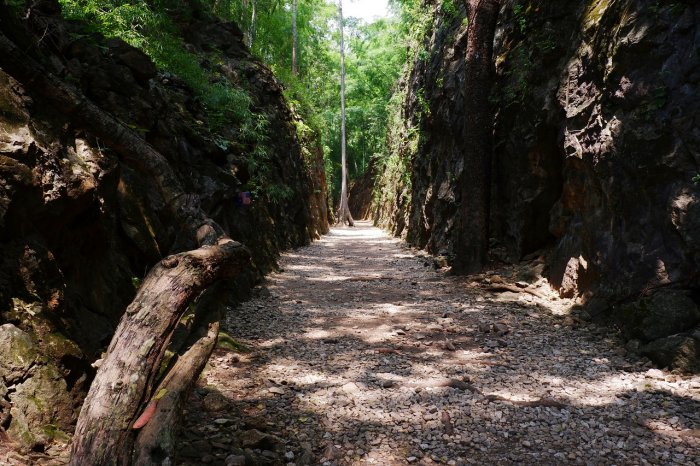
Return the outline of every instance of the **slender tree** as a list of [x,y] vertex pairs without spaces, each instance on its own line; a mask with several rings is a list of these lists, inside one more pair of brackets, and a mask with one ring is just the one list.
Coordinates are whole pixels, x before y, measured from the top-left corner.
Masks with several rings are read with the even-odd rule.
[[464,169],[462,181],[460,213],[455,240],[453,270],[458,273],[471,273],[480,270],[486,262],[489,234],[491,168],[493,145],[493,115],[488,97],[493,80],[493,43],[501,0],[468,0],[469,20],[467,35],[466,66],[468,77],[463,88],[466,114],[463,130],[465,145],[468,149],[464,155]]
[[341,90],[340,94],[341,98],[341,191],[340,202],[337,215],[337,219],[338,223],[346,223],[350,226],[354,226],[354,222],[348,204],[347,175],[346,146],[346,129],[345,124],[346,120],[345,109],[345,64],[344,41],[344,31],[342,7],[342,0],[339,0],[338,6],[339,12],[340,50],[340,61],[341,73],[340,77],[341,85]]
[[293,38],[292,49],[292,75],[298,75],[297,60],[297,0],[293,0],[292,10],[293,14],[292,33]]
[[255,38],[255,30],[257,15],[257,0],[251,0],[251,6],[252,10],[251,15],[251,23],[248,32],[248,36],[247,40],[249,48],[252,49],[253,45],[253,42]]

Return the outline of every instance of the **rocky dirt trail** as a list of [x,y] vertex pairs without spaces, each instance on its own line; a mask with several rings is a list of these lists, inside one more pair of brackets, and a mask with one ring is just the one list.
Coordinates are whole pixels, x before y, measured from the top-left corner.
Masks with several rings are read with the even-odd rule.
[[270,276],[253,299],[230,311],[224,330],[251,352],[217,350],[193,395],[181,451],[183,464],[393,465],[397,464],[698,464],[700,449],[700,379],[653,369],[647,361],[626,356],[615,336],[570,314],[571,303],[554,298],[538,275],[539,261],[477,277],[451,277],[433,266],[434,260],[407,249],[364,222],[357,227],[336,229],[312,245],[283,255],[280,272]]

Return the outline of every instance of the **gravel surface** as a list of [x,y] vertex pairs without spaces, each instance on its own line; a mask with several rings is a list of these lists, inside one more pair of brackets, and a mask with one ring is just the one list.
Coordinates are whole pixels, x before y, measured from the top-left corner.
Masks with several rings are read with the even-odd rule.
[[338,228],[312,245],[284,254],[280,272],[271,275],[251,300],[228,312],[224,331],[251,351],[217,350],[193,395],[182,442],[182,464],[312,464],[335,465],[366,464],[476,464],[695,465],[700,463],[700,379],[655,369],[645,360],[627,356],[615,334],[586,322],[572,302],[557,299],[541,277],[541,259],[475,277],[451,277],[438,267],[441,261],[407,249],[377,229],[361,222],[356,228]]

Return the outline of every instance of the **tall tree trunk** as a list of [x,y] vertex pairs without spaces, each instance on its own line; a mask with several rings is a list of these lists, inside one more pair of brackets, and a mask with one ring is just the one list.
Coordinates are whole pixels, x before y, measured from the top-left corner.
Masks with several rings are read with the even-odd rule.
[[341,182],[341,193],[339,206],[337,216],[337,221],[342,224],[346,223],[350,226],[354,226],[354,222],[349,208],[348,201],[347,176],[346,145],[346,129],[345,106],[345,64],[344,41],[344,29],[342,7],[342,0],[339,0],[338,6],[339,10],[340,46],[341,84]]
[[293,36],[292,49],[292,74],[296,76],[298,74],[297,63],[297,0],[293,0],[293,4],[292,8],[293,12],[292,35]]
[[[158,401],[158,393],[154,392],[160,366],[174,329],[191,302],[216,282],[235,275],[246,267],[250,256],[246,248],[227,237],[222,229],[200,209],[198,196],[186,192],[167,160],[137,133],[95,105],[78,90],[64,83],[31,57],[26,47],[20,48],[1,30],[0,35],[0,67],[46,103],[58,109],[77,127],[81,127],[99,138],[117,154],[123,163],[130,165],[148,177],[158,190],[167,210],[164,214],[175,224],[181,225],[185,243],[200,244],[200,248],[165,258],[148,273],[134,300],[128,307],[116,331],[104,360],[97,373],[80,414],[73,441],[71,465],[130,464],[136,435],[132,428],[137,415],[146,407]],[[178,386],[187,386],[181,375],[193,381],[199,376],[198,367],[184,369],[181,364]],[[191,362],[196,363],[202,358],[193,358]]]
[[452,269],[457,273],[471,273],[480,270],[486,262],[489,236],[491,169],[493,145],[493,116],[488,98],[493,80],[493,43],[501,0],[468,0],[469,12],[466,59],[467,78],[464,88],[465,104],[464,145],[467,149],[464,155],[464,168],[462,182],[460,211],[454,248],[455,256]]
[[252,11],[251,16],[251,23],[248,32],[248,46],[252,51],[253,44],[255,37],[255,31],[257,12],[257,0],[251,0]]

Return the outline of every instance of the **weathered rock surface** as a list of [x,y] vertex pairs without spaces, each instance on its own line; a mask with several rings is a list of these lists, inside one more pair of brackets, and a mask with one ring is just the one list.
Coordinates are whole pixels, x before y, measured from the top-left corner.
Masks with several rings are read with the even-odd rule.
[[3,357],[0,361],[0,427],[7,428],[7,434],[25,450],[42,451],[54,439],[65,442],[68,438],[65,432],[70,430],[76,416],[74,403],[65,379],[56,366],[40,353],[30,335],[11,324],[0,325],[0,353]]
[[[496,40],[496,82],[491,96],[495,111],[490,253],[495,260],[517,260],[544,247],[551,247],[546,274],[561,296],[582,298],[591,316],[620,318],[621,306],[664,286],[693,291],[700,290],[700,186],[690,181],[700,169],[698,122],[700,62],[697,52],[700,7],[692,2],[659,3],[653,0],[519,1],[503,2]],[[453,260],[460,203],[460,188],[465,170],[462,154],[469,150],[461,133],[466,112],[461,91],[470,74],[465,65],[467,13],[461,2],[456,11],[445,7],[445,2],[427,1],[435,21],[402,88],[405,92],[403,142],[397,151],[411,169],[410,186],[379,186],[378,222],[406,238],[409,243]],[[401,177],[384,176],[385,182],[397,183]],[[673,328],[686,326],[685,320],[668,324]]]
[[[180,237],[180,226],[170,218],[162,196],[138,167],[121,161],[111,148],[42,99],[29,82],[19,82],[3,71],[0,59],[0,323],[16,327],[41,362],[26,367],[0,351],[5,391],[0,400],[12,402],[12,416],[0,423],[0,433],[35,449],[55,436],[55,430],[68,430],[94,371],[90,364],[108,344],[116,324],[148,269],[166,254],[192,248]],[[229,236],[251,247],[255,266],[239,280],[232,294],[243,295],[262,274],[274,268],[280,250],[305,244],[327,230],[325,183],[319,151],[304,159],[291,112],[272,73],[248,52],[237,27],[200,15],[189,23],[179,23],[188,49],[202,59],[202,66],[216,66],[221,76],[250,93],[254,117],[266,122],[266,163],[249,164],[252,145],[239,137],[237,121],[216,131],[196,93],[174,74],[158,72],[147,56],[118,39],[106,39],[75,22],[63,22],[55,0],[43,0],[32,4],[31,15],[15,20],[3,10],[0,32],[26,49],[28,56],[44,64],[55,79],[71,84],[102,109],[125,123],[168,159],[188,193],[224,228]],[[238,206],[237,195],[243,191],[255,191],[251,206]],[[220,53],[217,66],[206,62],[206,53],[215,49]],[[0,409],[5,420],[5,404]]]

